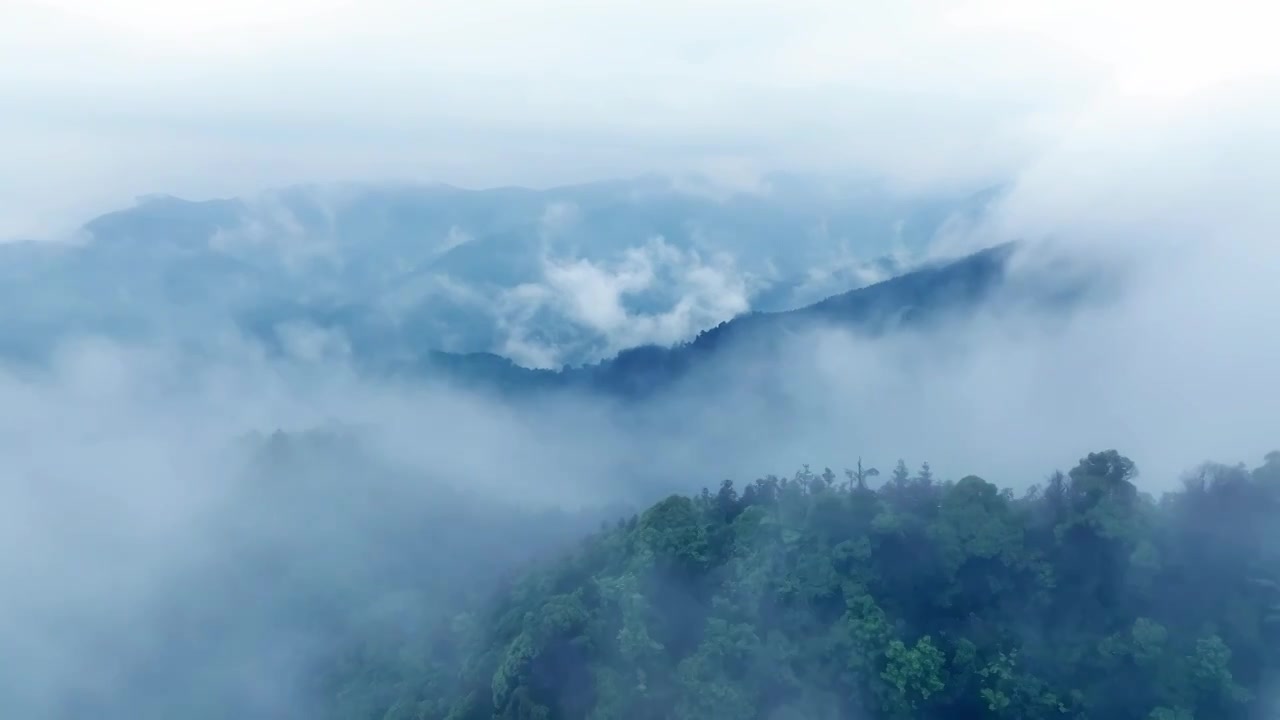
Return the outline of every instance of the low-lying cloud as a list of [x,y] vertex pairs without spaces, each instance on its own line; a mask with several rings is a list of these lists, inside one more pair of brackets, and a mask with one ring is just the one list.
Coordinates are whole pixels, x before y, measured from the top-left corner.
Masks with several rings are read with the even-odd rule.
[[[749,310],[752,278],[735,267],[732,257],[720,252],[706,261],[696,249],[683,249],[669,244],[661,237],[654,237],[643,245],[625,250],[615,261],[543,256],[541,282],[523,284],[502,293],[498,303],[501,326],[509,333],[500,352],[529,367],[558,368],[568,356],[597,360],[610,358],[622,350],[643,345],[669,346],[689,339],[701,331]],[[550,312],[586,332],[584,340],[548,338],[542,341],[529,336],[539,324],[533,320],[541,312]]]

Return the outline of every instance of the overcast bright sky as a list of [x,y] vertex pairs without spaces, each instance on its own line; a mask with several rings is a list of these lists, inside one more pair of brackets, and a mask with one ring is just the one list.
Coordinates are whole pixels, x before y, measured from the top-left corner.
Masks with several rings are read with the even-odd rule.
[[1193,103],[1207,89],[1257,81],[1280,69],[1274,36],[1278,13],[1265,2],[966,0],[891,2],[855,0],[615,0],[611,2],[496,0],[0,0],[0,238],[51,232],[151,191],[203,197],[307,180],[413,179],[472,185],[557,183],[639,172],[697,170],[742,184],[773,169],[882,174],[913,187],[1006,179],[1099,110]]

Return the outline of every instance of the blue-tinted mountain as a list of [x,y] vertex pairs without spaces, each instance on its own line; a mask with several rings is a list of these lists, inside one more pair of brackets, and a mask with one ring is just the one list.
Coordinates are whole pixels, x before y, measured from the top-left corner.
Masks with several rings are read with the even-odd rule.
[[[681,273],[699,264],[725,274],[749,310],[776,312],[805,306],[827,296],[902,272],[947,223],[971,221],[992,200],[991,192],[905,199],[872,184],[836,183],[777,175],[759,192],[725,192],[695,181],[647,177],[545,189],[509,188],[470,190],[443,185],[333,185],[292,187],[248,197],[192,201],[163,195],[143,197],[136,206],[103,215],[84,224],[83,243],[65,244],[31,242],[0,244],[0,306],[23,309],[0,317],[0,353],[38,358],[69,336],[91,333],[132,340],[163,338],[197,343],[212,335],[242,334],[268,346],[282,346],[291,328],[303,327],[339,335],[345,344],[388,358],[413,359],[433,350],[460,353],[491,352],[531,365],[536,358],[519,356],[515,337],[541,347],[549,365],[590,363],[638,343],[684,341],[741,311],[712,307],[681,320],[680,336],[619,341],[569,313],[547,278],[548,265],[585,263],[606,273],[622,273],[628,261],[653,276],[622,294],[623,310],[632,317],[656,317],[671,311],[689,292],[679,285]],[[526,308],[521,291],[531,287],[540,304]]]
[[747,313],[703,332],[689,342],[670,347],[644,346],[626,350],[603,362],[555,371],[527,369],[497,355],[480,353],[463,355],[433,352],[411,364],[398,367],[397,372],[436,373],[477,387],[516,393],[574,388],[602,392],[632,399],[655,395],[718,361],[731,366],[736,352],[758,359],[776,352],[798,333],[817,328],[843,328],[870,337],[907,329],[922,330],[960,318],[994,302],[1029,302],[1045,314],[1068,309],[1098,284],[1098,278],[1087,275],[1046,281],[1033,291],[1023,282],[1012,288],[1008,282],[1009,261],[1019,246],[1008,242],[953,261],[931,264],[876,284],[837,295],[793,311]]

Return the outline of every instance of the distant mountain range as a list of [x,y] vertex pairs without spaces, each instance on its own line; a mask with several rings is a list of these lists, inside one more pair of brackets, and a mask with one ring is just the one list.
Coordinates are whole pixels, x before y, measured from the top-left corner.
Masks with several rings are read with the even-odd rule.
[[723,193],[703,182],[650,177],[539,190],[516,188],[468,190],[442,185],[396,186],[342,185],[298,186],[245,198],[191,201],[165,196],[142,197],[136,206],[90,220],[78,243],[23,242],[0,245],[0,355],[38,361],[66,338],[86,333],[128,340],[162,339],[192,345],[227,336],[247,337],[274,352],[305,356],[338,354],[382,367],[408,367],[432,357],[435,365],[449,365],[440,353],[464,354],[483,367],[501,368],[505,357],[517,365],[549,367],[595,365],[569,374],[598,375],[656,355],[652,346],[679,345],[664,362],[675,363],[725,332],[721,329],[684,345],[699,333],[744,313],[734,328],[760,322],[757,313],[821,314],[836,306],[819,300],[899,274],[915,264],[930,241],[953,225],[976,221],[997,192],[904,199],[871,184],[830,183],[776,174],[756,193]]
[[629,349],[605,361],[554,371],[523,368],[503,357],[488,353],[453,354],[433,351],[410,365],[385,368],[399,373],[422,374],[434,373],[481,388],[516,393],[570,388],[597,391],[628,398],[646,397],[714,365],[715,361],[744,350],[754,357],[767,356],[799,333],[816,328],[840,328],[871,337],[907,329],[922,330],[972,313],[999,295],[1007,302],[1023,302],[1044,313],[1068,309],[1101,283],[1096,275],[1061,275],[1051,278],[1024,278],[1014,285],[1007,282],[1010,261],[1019,246],[1008,242],[953,261],[930,264],[870,286],[839,294],[802,308],[776,312],[750,312],[701,333],[688,342],[667,347],[650,345]]

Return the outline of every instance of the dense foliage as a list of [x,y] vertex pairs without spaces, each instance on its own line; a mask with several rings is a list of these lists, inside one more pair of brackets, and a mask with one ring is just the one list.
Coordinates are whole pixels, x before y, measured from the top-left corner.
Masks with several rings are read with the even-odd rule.
[[341,687],[345,697],[378,689],[380,701],[364,708],[367,717],[396,718],[869,718],[1247,718],[1275,711],[1274,673],[1280,666],[1280,526],[1280,453],[1272,453],[1261,467],[1206,465],[1187,477],[1183,490],[1156,499],[1137,490],[1134,464],[1115,451],[1091,454],[1066,475],[1059,473],[1019,497],[977,477],[938,482],[926,465],[913,474],[901,463],[886,479],[862,466],[840,478],[830,471],[760,479],[738,491],[730,482],[695,497],[673,496],[590,537],[569,557],[506,588],[494,605],[458,615],[409,661],[413,669],[364,666]]

